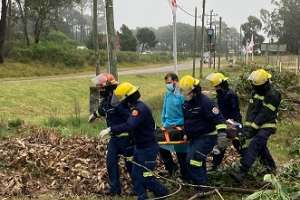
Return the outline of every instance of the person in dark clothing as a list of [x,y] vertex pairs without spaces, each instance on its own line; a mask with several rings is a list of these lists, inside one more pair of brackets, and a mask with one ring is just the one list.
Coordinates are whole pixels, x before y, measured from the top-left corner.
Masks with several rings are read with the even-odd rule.
[[187,75],[182,78],[179,83],[180,88],[185,98],[185,102],[183,106],[184,120],[184,128],[187,138],[190,142],[188,146],[187,161],[188,167],[189,177],[195,184],[202,185],[206,185],[208,181],[206,167],[206,162],[208,154],[213,150],[213,148],[217,142],[219,143],[224,142],[218,139],[218,134],[222,135],[225,131],[227,127],[224,118],[212,100],[211,100],[201,92],[200,81],[196,79],[191,76]]
[[273,135],[276,131],[276,124],[277,116],[281,100],[281,94],[277,90],[272,87],[270,80],[272,76],[268,72],[263,69],[258,69],[260,70],[253,71],[248,78],[251,82],[253,90],[250,100],[246,116],[246,120],[244,124],[244,132],[243,136],[247,139],[251,140],[247,148],[240,161],[241,165],[239,171],[230,173],[231,175],[236,181],[241,182],[243,181],[247,173],[257,158],[260,158],[262,162],[266,167],[268,172],[271,173],[276,171],[276,165],[273,159],[267,146],[267,143],[271,135]]
[[155,137],[155,123],[151,111],[146,104],[139,100],[140,94],[137,87],[127,82],[124,82],[117,87],[114,93],[114,98],[112,102],[113,105],[117,104],[122,104],[130,110],[130,114],[126,122],[118,124],[114,124],[110,127],[102,131],[100,134],[102,137],[110,133],[115,133],[117,134],[125,132],[129,132],[132,134],[134,145],[133,161],[151,170],[152,171],[147,171],[143,168],[133,163],[132,171],[132,175],[134,190],[138,197],[138,200],[142,200],[147,199],[147,189],[153,192],[155,196],[160,197],[164,196],[168,194],[168,190],[159,182],[154,177],[152,172],[156,165],[156,160],[159,151],[159,147]]
[[[130,110],[125,107],[121,104],[117,106],[111,106],[111,100],[113,95],[113,91],[117,88],[118,83],[111,74],[102,73],[96,77],[94,81],[96,85],[100,88],[100,93],[101,101],[98,110],[93,113],[92,114],[89,119],[89,122],[93,122],[96,118],[101,117],[105,117],[106,121],[108,127],[122,123],[126,122],[130,114]],[[121,132],[123,133],[113,134],[112,135],[107,146],[107,152],[106,165],[108,174],[110,189],[107,194],[112,196],[121,194],[121,189],[119,169],[118,160],[119,162],[119,154],[129,158],[133,156],[133,145],[128,132]],[[125,160],[125,165],[128,172],[131,173],[132,167],[132,163]]]
[[[217,94],[217,103],[220,110],[220,111],[226,120],[229,120],[234,122],[235,123],[242,123],[242,116],[240,112],[239,103],[239,99],[237,95],[233,90],[229,88],[228,80],[229,78],[224,76],[222,73],[211,73],[211,74],[206,77],[206,78],[211,84],[215,89]],[[217,151],[214,151],[213,162],[212,170],[216,170],[221,163],[224,157],[227,146],[223,146],[225,147],[219,148],[218,147]],[[233,145],[238,152],[241,153],[241,146],[239,140],[240,139],[236,136],[231,139]],[[226,137],[228,138],[228,134]]]

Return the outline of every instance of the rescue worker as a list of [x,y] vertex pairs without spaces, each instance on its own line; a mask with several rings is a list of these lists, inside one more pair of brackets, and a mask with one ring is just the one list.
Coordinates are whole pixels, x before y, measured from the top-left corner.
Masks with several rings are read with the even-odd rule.
[[[104,73],[102,73],[93,80],[100,89],[100,93],[101,101],[98,111],[94,112],[89,118],[89,122],[93,122],[97,117],[106,117],[106,122],[108,127],[122,123],[126,122],[130,114],[130,110],[121,104],[117,106],[112,106],[111,101],[113,94],[113,92],[116,88],[118,84],[113,75]],[[107,154],[106,163],[109,181],[110,189],[107,195],[115,196],[121,194],[121,190],[119,168],[118,162],[120,154],[126,157],[132,157],[133,153],[133,145],[127,130],[123,132],[113,133],[108,143],[107,150]],[[132,166],[132,162],[125,162],[126,168],[129,173],[131,173]]]
[[241,182],[243,181],[247,173],[257,158],[261,157],[260,158],[263,163],[266,167],[269,174],[276,171],[276,166],[267,146],[267,143],[270,136],[276,132],[276,123],[277,115],[279,107],[281,100],[281,94],[277,90],[272,87],[270,80],[272,75],[263,69],[259,69],[251,73],[248,79],[251,83],[253,90],[251,97],[249,101],[249,105],[246,116],[246,120],[244,126],[244,137],[251,140],[240,161],[241,165],[238,172],[232,172],[231,175],[236,181]]
[[[192,77],[193,76],[186,75],[179,81],[180,88],[185,98],[185,102],[183,106],[184,118],[184,128],[187,138],[190,142],[188,147],[187,160],[189,175],[190,179],[196,184],[201,185],[206,185],[208,181],[206,167],[206,162],[208,154],[212,151],[217,141],[217,135],[225,132],[226,126],[224,118],[215,104],[206,96],[201,92],[200,81]],[[218,138],[218,144],[223,142],[222,140]]]
[[[167,90],[164,97],[163,106],[161,115],[162,125],[162,131],[172,127],[183,127],[184,123],[183,115],[183,111],[182,107],[184,103],[184,98],[180,92],[179,85],[179,81],[178,76],[174,73],[168,73],[164,78]],[[173,176],[177,168],[176,162],[174,163],[171,152],[160,147],[160,155],[170,176]],[[180,167],[181,179],[187,179],[186,152],[176,152],[177,157]]]
[[[240,112],[239,103],[239,99],[237,95],[233,90],[229,88],[228,80],[229,78],[225,76],[221,73],[210,73],[206,78],[215,89],[217,94],[216,99],[217,97],[217,103],[220,110],[220,111],[226,120],[230,120],[239,123],[243,122],[242,121],[242,117]],[[222,161],[224,157],[227,146],[222,147],[218,147],[218,152],[215,153],[213,157],[213,164],[212,169],[215,170],[218,168]],[[232,139],[232,143],[235,148],[238,152],[241,152],[241,146],[239,140],[237,136],[228,136],[228,134],[227,134],[226,138],[230,138],[233,137]]]
[[[131,113],[129,117],[126,122],[118,124],[113,124],[108,128],[102,131],[100,135],[104,136],[110,132],[115,133],[131,132],[135,144],[133,157],[133,161],[151,170],[154,170],[156,163],[156,159],[159,151],[159,147],[157,142],[155,138],[155,123],[151,111],[146,104],[139,100],[140,98],[139,88],[126,81],[118,86],[114,93],[114,97],[113,104],[120,103],[118,104],[123,104],[126,108],[130,109]],[[164,196],[168,194],[168,190],[160,183],[156,180],[151,171],[147,171],[140,166],[133,164],[132,171],[132,177],[133,181],[134,191],[137,195],[139,200],[147,199],[147,189],[153,192],[155,196],[160,197]]]

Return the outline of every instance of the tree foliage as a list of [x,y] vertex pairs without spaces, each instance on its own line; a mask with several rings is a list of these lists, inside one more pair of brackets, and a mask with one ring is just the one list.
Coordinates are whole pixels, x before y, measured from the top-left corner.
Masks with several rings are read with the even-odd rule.
[[139,42],[142,47],[141,49],[143,52],[145,48],[150,48],[155,46],[157,42],[156,39],[155,33],[151,30],[148,28],[140,28],[142,29],[138,29],[137,34],[136,36]]
[[132,31],[125,25],[123,24],[120,30],[121,30],[120,35],[120,42],[121,50],[124,51],[136,51],[137,44],[137,40],[134,35]]
[[243,44],[246,45],[251,39],[253,34],[254,44],[255,42],[255,47],[259,46],[264,41],[264,37],[258,33],[262,30],[262,22],[257,17],[253,16],[249,16],[247,22],[243,24],[242,25],[241,27],[244,33]]

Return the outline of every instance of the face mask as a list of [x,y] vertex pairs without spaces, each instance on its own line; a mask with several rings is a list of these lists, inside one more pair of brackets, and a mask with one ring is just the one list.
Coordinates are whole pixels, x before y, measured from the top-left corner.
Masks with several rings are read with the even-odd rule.
[[166,84],[166,87],[168,91],[173,92],[174,90],[174,84],[172,83],[168,83],[170,84]]

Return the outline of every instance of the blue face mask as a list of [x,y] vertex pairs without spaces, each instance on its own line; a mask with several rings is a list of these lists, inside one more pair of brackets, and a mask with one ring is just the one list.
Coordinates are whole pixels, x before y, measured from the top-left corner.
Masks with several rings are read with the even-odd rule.
[[174,84],[172,83],[168,83],[170,84],[166,84],[166,87],[168,91],[172,92],[176,89],[174,89]]

